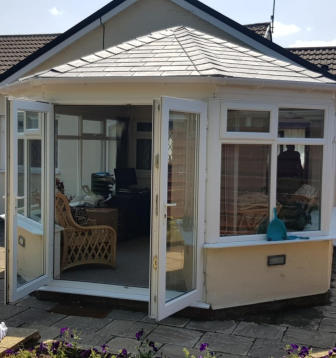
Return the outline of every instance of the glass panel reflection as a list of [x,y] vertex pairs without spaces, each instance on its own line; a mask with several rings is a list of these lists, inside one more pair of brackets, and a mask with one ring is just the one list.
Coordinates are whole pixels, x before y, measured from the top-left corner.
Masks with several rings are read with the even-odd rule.
[[[17,232],[17,287],[20,287],[44,275],[44,231],[42,221],[43,206],[42,201],[43,197],[42,193],[43,185],[42,144],[42,138],[38,138],[33,139],[21,131],[17,143],[18,160],[17,183],[17,208],[16,212]],[[22,118],[26,118],[26,128],[30,129],[38,127],[39,118],[43,118],[42,113],[32,112],[18,112],[18,123]]]
[[248,235],[265,233],[269,219],[269,189],[270,177],[269,179],[271,147],[270,145],[222,144],[222,151],[221,175],[220,218],[220,232],[221,236],[239,235]]
[[26,114],[26,129],[38,129],[39,127],[39,115],[41,115],[37,112],[33,112],[27,111]]
[[228,132],[254,132],[265,133],[269,132],[270,128],[270,112],[266,111],[237,110],[228,110],[227,129]]
[[167,223],[166,272],[166,302],[182,295],[185,293],[195,289],[195,277],[197,237],[196,235],[197,221],[197,198],[196,189],[198,185],[198,166],[199,115],[194,114],[175,112],[170,112],[169,119],[168,152],[168,162]]
[[285,108],[279,110],[279,121],[278,136],[288,138],[323,138],[324,132],[324,110],[308,109],[291,109]]
[[323,146],[297,145],[278,145],[278,152],[277,191],[277,200],[281,206],[279,216],[285,223],[288,231],[313,231],[320,230],[321,200],[322,166]]

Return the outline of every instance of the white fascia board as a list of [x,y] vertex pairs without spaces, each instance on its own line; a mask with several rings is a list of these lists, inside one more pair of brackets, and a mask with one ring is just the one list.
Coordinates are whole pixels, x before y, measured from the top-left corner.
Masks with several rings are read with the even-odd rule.
[[241,41],[255,49],[260,51],[264,54],[277,58],[290,63],[297,64],[297,63],[291,60],[287,57],[282,55],[278,52],[271,49],[257,41],[230,26],[201,10],[183,0],[170,0],[179,6],[192,13],[200,18],[222,30],[230,35],[235,38]]
[[7,84],[16,80],[42,63],[58,53],[91,31],[99,27],[103,23],[107,21],[139,0],[128,0],[123,3],[106,14],[100,18],[91,23],[84,28],[80,30],[73,35],[34,60],[30,63],[16,72],[12,75],[4,80],[1,84]]
[[175,76],[167,77],[154,76],[150,77],[142,77],[138,76],[134,77],[117,76],[115,77],[96,77],[60,78],[35,78],[33,77],[23,81],[17,81],[13,83],[0,86],[0,93],[7,95],[13,94],[15,90],[19,88],[24,89],[43,85],[45,86],[59,84],[79,84],[110,83],[187,83],[217,84],[223,86],[245,86],[261,88],[297,89],[304,89],[308,91],[317,90],[331,92],[336,94],[336,84],[328,83],[315,83],[307,82],[285,81],[245,78],[203,77],[197,76],[173,77]]

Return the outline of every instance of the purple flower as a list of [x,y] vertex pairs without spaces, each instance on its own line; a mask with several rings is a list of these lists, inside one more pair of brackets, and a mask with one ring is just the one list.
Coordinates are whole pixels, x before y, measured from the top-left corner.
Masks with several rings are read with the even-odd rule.
[[121,352],[122,356],[127,356],[128,353],[126,349],[125,348],[123,349],[122,350]]
[[70,329],[68,327],[64,327],[60,329],[60,336],[63,336],[65,333],[66,332]]
[[70,343],[65,343],[65,345],[67,348],[71,348],[74,346]]
[[58,349],[60,345],[60,342],[58,341],[56,341],[52,343],[51,349],[53,354],[56,354]]
[[309,354],[309,348],[304,346],[302,346],[300,350],[299,355],[300,358],[304,358],[308,356]]
[[89,348],[88,350],[82,351],[80,355],[81,358],[87,358],[91,355],[91,351]]
[[5,351],[5,355],[11,355],[15,354],[15,351],[11,349],[9,349]]
[[136,339],[139,341],[142,337],[144,333],[144,330],[142,329],[136,333]]
[[200,347],[200,350],[201,352],[207,349],[208,347],[208,343],[202,343]]
[[148,345],[150,345],[148,346],[152,348],[154,352],[157,352],[158,350],[158,348],[156,347],[154,342],[150,341]]
[[102,353],[106,354],[107,352],[108,346],[105,344],[104,343],[101,347],[102,351]]

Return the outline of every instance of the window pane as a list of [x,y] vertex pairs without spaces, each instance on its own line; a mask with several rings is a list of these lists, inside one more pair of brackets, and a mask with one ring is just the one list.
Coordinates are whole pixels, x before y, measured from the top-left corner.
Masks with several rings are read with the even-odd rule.
[[26,114],[26,129],[38,129],[39,127],[39,113],[37,112],[31,112],[27,111]]
[[82,169],[82,185],[87,185],[91,190],[91,178],[92,174],[104,171],[103,156],[103,148],[104,142],[100,140],[83,140]]
[[300,138],[323,138],[324,134],[324,110],[306,109],[293,109],[285,108],[279,110],[279,124],[278,133],[279,137]]
[[151,156],[152,146],[151,139],[137,139],[136,144],[136,168],[142,170],[150,170],[151,168]]
[[57,178],[63,183],[64,187],[64,193],[70,198],[74,198],[78,193],[79,195],[81,187],[80,176],[78,169],[79,168],[78,161],[80,160],[79,155],[79,140],[71,139],[57,139],[57,144],[54,149],[57,149],[58,166],[57,169]]
[[24,132],[24,112],[18,112],[17,114],[18,124],[17,122],[18,126],[18,132],[20,133]]
[[27,216],[37,222],[41,222],[41,199],[42,179],[41,174],[42,166],[41,155],[42,153],[41,140],[27,140],[28,148],[28,196],[27,200],[28,200]]
[[98,135],[99,134],[103,134],[103,126],[104,122],[102,121],[87,120],[83,120],[83,133],[88,134],[94,134]]
[[137,125],[137,131],[140,132],[152,132],[152,123],[150,122],[138,122]]
[[270,128],[270,112],[264,111],[235,110],[228,110],[228,115],[227,132],[260,132],[265,133],[269,132]]
[[320,230],[321,198],[322,169],[323,153],[323,146],[295,145],[288,145],[285,147],[279,144],[278,149],[277,193],[277,200],[281,206],[279,216],[285,223],[288,231],[311,231]]
[[167,207],[166,275],[166,302],[171,300],[195,289],[196,281],[196,276],[195,271],[196,267],[197,229],[197,200],[196,189],[198,185],[197,166],[198,160],[199,136],[198,132],[199,120],[199,115],[193,114],[170,111],[169,116],[168,149],[168,174],[167,202],[170,206]]
[[265,233],[269,218],[269,177],[270,165],[271,145],[222,144],[222,149],[221,172],[221,183],[220,232],[221,236],[256,234]]
[[61,114],[56,114],[57,124],[57,126],[55,126],[57,130],[57,134],[60,135],[69,135],[75,136],[79,135],[79,118],[80,117],[76,116]]
[[[18,145],[18,189],[17,189],[19,198],[24,196],[24,144],[24,140],[19,138],[17,143]],[[17,202],[17,209],[18,213],[23,214],[24,214],[24,199],[19,199]]]

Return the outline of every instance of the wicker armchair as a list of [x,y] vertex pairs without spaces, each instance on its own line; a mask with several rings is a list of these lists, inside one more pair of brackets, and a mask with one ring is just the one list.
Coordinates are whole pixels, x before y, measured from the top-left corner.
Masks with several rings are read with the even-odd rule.
[[57,224],[63,227],[62,238],[61,272],[69,268],[81,265],[94,264],[101,264],[115,267],[116,263],[116,248],[117,236],[115,231],[112,227],[103,225],[95,226],[82,226],[76,223],[72,216],[68,200],[61,192],[56,193],[56,220]]

